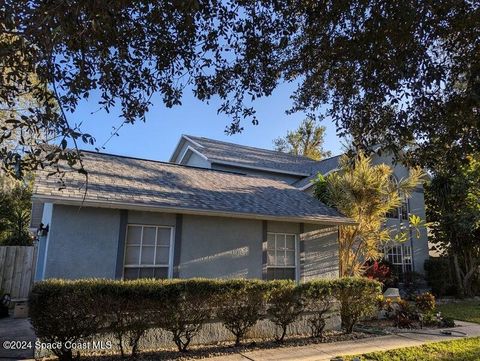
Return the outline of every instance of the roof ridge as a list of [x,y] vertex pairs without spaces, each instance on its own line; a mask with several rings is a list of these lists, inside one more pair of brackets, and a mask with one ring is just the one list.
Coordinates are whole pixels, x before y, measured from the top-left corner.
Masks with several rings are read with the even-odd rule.
[[227,170],[207,168],[202,167],[163,161],[159,160],[128,156],[96,151],[79,149],[80,152],[88,153],[96,155],[101,155],[120,158],[137,160],[161,164],[174,167],[181,167],[191,169],[195,169],[203,171],[215,172],[222,173],[230,174],[243,177],[268,180],[273,182],[280,183],[290,186],[292,186],[282,181],[273,179],[268,177],[263,177],[258,175],[248,174],[241,173]]
[[283,152],[270,149],[263,148],[246,145],[230,142],[214,139],[205,137],[195,136],[185,134],[188,138],[197,139],[203,139],[219,143],[230,145],[239,146],[245,148],[259,150],[282,155],[287,156],[294,158],[297,158],[307,160],[312,162],[316,162],[316,161],[306,156],[300,155],[295,155],[288,153]]

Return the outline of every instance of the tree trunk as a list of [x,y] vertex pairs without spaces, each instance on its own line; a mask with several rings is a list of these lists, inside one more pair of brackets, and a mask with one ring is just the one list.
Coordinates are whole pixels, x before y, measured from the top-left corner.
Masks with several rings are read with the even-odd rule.
[[473,295],[472,284],[473,277],[478,267],[476,263],[470,258],[470,265],[466,259],[465,260],[466,269],[464,273],[460,266],[457,255],[454,255],[453,258],[455,269],[456,276],[458,284],[461,288],[460,293],[461,291],[461,296],[466,297]]

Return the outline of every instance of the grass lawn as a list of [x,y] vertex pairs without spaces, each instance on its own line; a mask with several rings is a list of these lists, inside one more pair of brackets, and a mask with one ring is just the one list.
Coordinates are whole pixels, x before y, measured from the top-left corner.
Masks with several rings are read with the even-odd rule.
[[443,316],[454,318],[454,319],[464,321],[480,323],[480,301],[469,300],[462,302],[437,305],[437,309],[441,312]]
[[[476,361],[480,360],[480,338],[476,338],[462,339],[451,341],[433,343],[425,345],[398,349],[389,351],[369,353],[362,355],[358,355],[362,361],[366,360],[385,361]],[[348,356],[343,359],[350,361],[353,360],[354,356]]]

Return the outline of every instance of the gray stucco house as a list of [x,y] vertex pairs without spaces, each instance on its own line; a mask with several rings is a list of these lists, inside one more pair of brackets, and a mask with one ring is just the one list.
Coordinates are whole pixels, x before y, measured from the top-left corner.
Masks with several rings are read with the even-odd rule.
[[[124,279],[144,277],[168,278],[213,277],[239,277],[265,279],[287,278],[302,281],[315,277],[338,277],[338,226],[352,221],[312,197],[311,180],[319,173],[326,174],[338,168],[339,156],[319,161],[273,151],[184,135],[176,146],[169,163],[93,152],[84,152],[84,164],[89,173],[87,188],[83,175],[71,171],[65,178],[66,188],[60,189],[56,177],[47,177],[47,171],[38,171],[33,195],[34,205],[44,226],[48,225],[49,231],[39,238],[36,279],[94,277]],[[393,245],[386,250],[386,255],[396,266],[398,272],[421,271],[428,252],[426,233],[401,245]],[[418,188],[414,194],[388,221],[393,226],[408,221],[408,211],[424,217],[423,189]],[[408,174],[408,169],[396,164],[395,175],[400,178]],[[375,157],[375,162],[390,162],[388,158]]]

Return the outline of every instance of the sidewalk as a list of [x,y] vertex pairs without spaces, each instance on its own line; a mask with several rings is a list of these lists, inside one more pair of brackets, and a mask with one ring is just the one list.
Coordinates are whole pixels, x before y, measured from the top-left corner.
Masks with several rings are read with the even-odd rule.
[[[7,317],[9,318],[0,319],[0,361],[7,360],[15,360],[32,359],[34,355],[34,344],[36,339],[35,334],[30,324],[29,320],[25,318],[21,319],[15,319],[12,317]],[[30,348],[23,348],[14,350],[10,349],[5,349],[2,344],[6,341],[21,341],[30,342],[32,347]]]
[[265,350],[258,350],[225,356],[218,356],[210,358],[207,360],[224,361],[275,361],[279,360],[318,361],[328,361],[336,356],[360,354],[376,351],[384,351],[404,347],[417,346],[428,343],[457,339],[463,337],[475,337],[480,336],[480,324],[457,321],[456,322],[459,327],[445,329],[463,332],[466,336],[461,335],[451,336],[440,335],[439,330],[412,330],[412,332],[406,332],[393,335],[382,336],[352,341],[348,341],[295,347],[289,347]]

